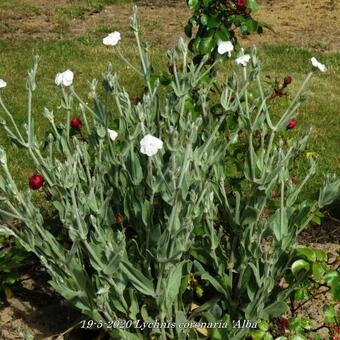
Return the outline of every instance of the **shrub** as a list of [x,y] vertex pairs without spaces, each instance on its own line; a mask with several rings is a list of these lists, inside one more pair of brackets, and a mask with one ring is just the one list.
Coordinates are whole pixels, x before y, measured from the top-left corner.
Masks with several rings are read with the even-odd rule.
[[[258,12],[259,6],[256,0],[223,0],[219,1],[207,0],[187,0],[187,3],[192,12],[192,15],[184,29],[185,33],[188,38],[192,38],[189,44],[189,49],[197,55],[195,59],[200,60],[202,56],[208,54],[213,61],[216,58],[218,47],[221,42],[228,41],[232,41],[234,45],[237,44],[237,38],[235,32],[237,27],[242,35],[248,35],[254,33],[262,33],[264,28],[270,28],[266,23],[257,21],[253,19],[252,14]],[[193,30],[197,25],[197,30],[193,38]]]
[[[192,328],[175,327],[175,323],[201,321],[223,327],[209,329],[214,339],[244,339],[250,329],[233,327],[232,320],[246,319],[253,322],[270,319],[287,311],[286,299],[309,274],[296,258],[296,237],[308,224],[317,208],[330,203],[336,195],[340,181],[330,176],[321,191],[319,201],[312,204],[297,201],[299,193],[316,168],[315,161],[310,157],[310,170],[298,186],[290,182],[289,167],[298,152],[304,149],[308,136],[286,143],[278,137],[297,114],[297,109],[303,101],[302,90],[315,71],[324,65],[315,63],[298,93],[278,122],[273,122],[267,100],[271,95],[263,90],[260,77],[260,65],[255,49],[248,55],[239,54],[235,72],[221,84],[213,77],[206,77],[212,66],[205,64],[210,56],[204,56],[198,65],[189,61],[187,45],[180,39],[178,48],[168,51],[173,70],[170,92],[164,100],[158,96],[160,81],[152,77],[152,68],[147,45],[140,44],[135,7],[131,22],[141,60],[141,71],[131,65],[145,81],[147,89],[143,97],[133,103],[110,64],[102,80],[106,94],[116,100],[114,109],[108,107],[107,101],[102,102],[97,92],[98,81],[94,80],[90,83],[93,106],[88,106],[77,93],[73,85],[73,73],[69,70],[57,75],[56,80],[62,91],[62,106],[66,113],[66,125],[55,123],[53,112],[46,108],[43,114],[50,121],[52,132],[48,135],[46,152],[35,135],[31,109],[32,94],[36,89],[37,58],[28,76],[28,121],[25,127],[27,138],[23,136],[2,100],[0,104],[13,125],[14,131],[3,121],[7,134],[20,146],[26,148],[36,165],[35,177],[30,179],[31,188],[24,193],[19,191],[8,169],[5,150],[1,149],[0,160],[4,175],[0,180],[3,202],[8,209],[0,209],[2,217],[15,217],[26,225],[21,232],[2,226],[1,233],[16,236],[27,250],[35,253],[51,275],[50,283],[55,290],[90,319],[82,326],[103,328],[115,338],[128,339],[159,338],[191,339],[204,332],[202,325],[197,324]],[[39,208],[32,203],[32,190],[48,189],[61,222],[68,235],[68,243],[61,243],[46,226]],[[229,151],[243,142],[244,162],[243,171],[246,181],[243,191],[225,192]],[[266,217],[264,213],[275,199],[271,194],[274,189],[280,192],[277,208]],[[105,45],[119,46],[120,35],[116,31],[104,39]],[[167,327],[139,328],[142,322],[151,322],[167,323]],[[257,87],[260,96],[251,99],[248,95],[251,86]],[[278,282],[288,275],[290,279],[288,287],[282,288]],[[78,108],[82,114],[71,118]],[[236,124],[229,125],[230,118],[236,119]],[[176,68],[181,62],[182,70]]]

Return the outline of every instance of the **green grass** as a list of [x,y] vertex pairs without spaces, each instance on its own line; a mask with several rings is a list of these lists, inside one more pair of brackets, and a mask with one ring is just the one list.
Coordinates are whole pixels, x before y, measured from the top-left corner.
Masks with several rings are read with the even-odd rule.
[[132,0],[89,0],[85,1],[81,0],[65,7],[61,7],[58,11],[59,16],[63,17],[63,18],[68,20],[76,18],[81,18],[90,12],[99,12],[103,10],[105,6],[113,4],[122,3],[128,3]]
[[[139,95],[141,90],[140,79],[121,62],[115,55],[112,49],[106,47],[101,44],[101,36],[91,34],[71,41],[63,41],[43,43],[32,43],[28,41],[23,44],[3,44],[0,59],[0,77],[8,82],[8,87],[3,91],[3,97],[17,120],[22,124],[26,121],[27,103],[25,85],[25,78],[32,59],[33,52],[39,54],[41,58],[37,79],[38,89],[34,94],[33,105],[33,116],[38,135],[43,137],[48,126],[42,115],[44,106],[54,111],[57,120],[66,121],[65,113],[59,108],[60,102],[60,89],[55,86],[54,82],[55,74],[68,68],[72,69],[75,74],[75,86],[77,90],[86,100],[90,101],[87,97],[89,90],[87,82],[94,78],[100,80],[109,60],[113,65],[113,69],[118,71],[121,75],[122,82],[131,96]],[[303,134],[311,126],[315,127],[307,148],[318,153],[319,171],[308,186],[304,196],[309,197],[314,196],[318,185],[322,182],[323,173],[330,172],[337,172],[340,176],[340,158],[338,150],[340,143],[340,117],[339,113],[340,99],[336,94],[340,92],[340,53],[330,53],[316,56],[319,60],[327,65],[329,69],[327,73],[316,73],[307,89],[310,95],[309,99],[300,110],[297,128],[288,132],[293,136]],[[280,79],[289,74],[294,78],[291,87],[292,94],[297,89],[310,69],[310,52],[306,50],[287,46],[267,46],[259,50],[263,66],[262,76],[269,75]],[[6,136],[2,128],[0,134],[0,143],[7,149],[10,166],[21,188],[27,187],[27,179],[34,170],[33,164],[29,161],[24,151],[16,149]],[[167,60],[165,51],[155,47],[152,52],[155,69],[161,71],[165,70]],[[121,44],[126,56],[138,67],[138,58],[132,41],[130,37]],[[302,163],[296,170],[296,177],[302,179],[306,172],[306,164]],[[282,108],[279,104],[273,103],[273,108],[277,109],[279,115]]]

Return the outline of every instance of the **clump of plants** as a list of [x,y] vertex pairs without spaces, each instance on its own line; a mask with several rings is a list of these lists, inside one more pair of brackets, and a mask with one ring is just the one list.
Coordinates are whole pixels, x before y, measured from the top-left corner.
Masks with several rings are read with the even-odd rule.
[[[36,254],[51,276],[50,285],[89,319],[82,326],[102,328],[115,339],[193,339],[205,334],[214,339],[243,339],[250,335],[251,329],[238,327],[233,321],[244,320],[259,324],[280,316],[289,310],[287,299],[297,290],[310,274],[310,268],[303,261],[304,253],[297,244],[296,237],[309,223],[318,209],[332,202],[339,192],[340,179],[327,176],[318,200],[312,204],[298,200],[301,190],[317,169],[314,159],[310,158],[310,169],[298,185],[291,183],[290,166],[307,143],[308,135],[285,143],[279,136],[296,117],[304,99],[303,90],[314,73],[326,69],[317,59],[312,59],[311,70],[299,91],[278,121],[274,121],[268,101],[272,93],[264,90],[261,79],[261,66],[255,48],[246,55],[242,49],[235,60],[235,71],[220,82],[208,73],[224,59],[208,64],[209,55],[204,55],[198,64],[190,59],[187,45],[181,38],[177,48],[168,52],[173,71],[168,94],[164,99],[159,96],[160,79],[154,79],[148,46],[140,42],[135,6],[130,24],[135,37],[141,63],[139,67],[128,64],[145,83],[146,90],[142,98],[132,99],[120,83],[119,77],[110,63],[103,77],[104,97],[113,99],[114,105],[101,98],[97,90],[100,83],[94,79],[90,84],[91,104],[87,104],[76,91],[74,74],[70,69],[56,75],[55,83],[61,90],[65,122],[56,122],[52,109],[45,108],[43,114],[52,127],[45,144],[36,137],[31,111],[33,95],[37,89],[36,78],[39,63],[36,57],[27,81],[28,99],[28,118],[23,131],[17,125],[6,105],[0,101],[6,120],[1,121],[10,138],[29,153],[36,165],[26,193],[19,191],[8,168],[5,149],[0,149],[0,161],[3,172],[0,182],[4,207],[0,211],[2,218],[16,218],[26,226],[21,230],[1,226],[2,234],[15,236],[26,249]],[[47,226],[40,210],[32,201],[32,190],[48,190],[68,242],[61,242]],[[241,189],[227,190],[230,152],[243,142],[242,172],[246,182]],[[113,51],[122,43],[120,33],[114,32],[102,40]],[[250,98],[250,87],[256,87],[260,95]],[[219,52],[226,57],[231,51],[227,48]],[[275,189],[279,194],[278,199],[271,196]],[[232,45],[230,40],[223,42],[225,47]],[[284,278],[288,285],[279,284]],[[275,206],[268,213],[267,206]]]
[[[203,56],[208,54],[210,58],[209,62],[213,61],[218,55],[218,51],[225,48],[223,42],[230,41],[233,45],[237,45],[237,39],[236,32],[238,29],[242,36],[257,33],[261,34],[264,28],[270,28],[265,22],[259,22],[252,17],[252,14],[257,12],[259,8],[259,3],[255,0],[223,0],[219,1],[209,0],[187,0],[187,3],[192,12],[192,15],[184,29],[188,38],[191,38],[189,45],[189,50],[195,53],[194,61],[200,60]],[[193,28],[195,33],[193,37]]]

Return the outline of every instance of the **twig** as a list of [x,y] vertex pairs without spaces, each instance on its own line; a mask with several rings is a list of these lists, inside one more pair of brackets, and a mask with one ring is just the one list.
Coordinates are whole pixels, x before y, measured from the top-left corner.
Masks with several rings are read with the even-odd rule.
[[294,313],[308,302],[312,300],[313,299],[314,299],[318,296],[328,292],[331,289],[328,286],[324,285],[322,286],[326,286],[328,289],[313,295],[312,293],[311,296],[311,297],[300,304],[293,310]]

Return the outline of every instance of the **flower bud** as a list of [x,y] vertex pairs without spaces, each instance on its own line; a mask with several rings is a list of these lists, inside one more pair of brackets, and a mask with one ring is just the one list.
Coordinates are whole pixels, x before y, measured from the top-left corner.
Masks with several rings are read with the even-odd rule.
[[44,182],[44,178],[42,176],[38,175],[34,175],[29,178],[29,182],[28,182],[31,189],[36,190],[43,186]]
[[133,97],[132,101],[134,105],[139,105],[137,104],[142,103],[142,98],[138,97],[140,96],[137,96]]
[[298,181],[297,182],[296,177],[295,179],[294,177],[290,179],[291,184],[296,185],[297,185]]
[[245,7],[247,3],[247,0],[237,0],[237,7]]
[[79,119],[74,117],[75,118],[72,118],[70,123],[72,128],[77,129],[75,130],[80,130],[82,126],[82,123]]
[[290,76],[286,76],[284,79],[284,84],[287,85],[291,84],[292,82],[292,77]]
[[124,218],[122,214],[118,213],[115,215],[115,222],[118,223],[118,224],[123,222]]
[[287,129],[291,129],[295,127],[297,123],[296,119],[292,118],[294,119],[291,119],[287,126]]

